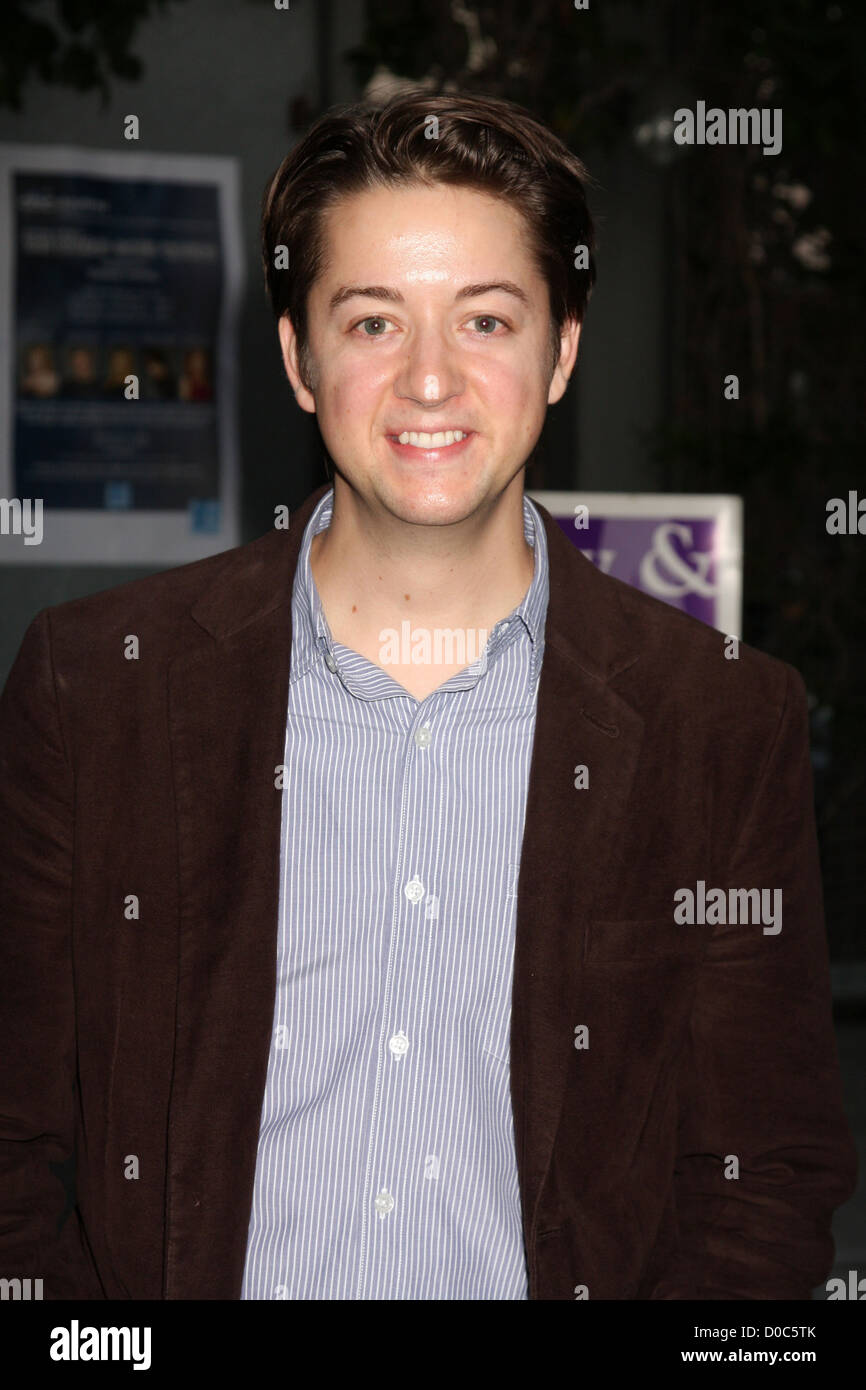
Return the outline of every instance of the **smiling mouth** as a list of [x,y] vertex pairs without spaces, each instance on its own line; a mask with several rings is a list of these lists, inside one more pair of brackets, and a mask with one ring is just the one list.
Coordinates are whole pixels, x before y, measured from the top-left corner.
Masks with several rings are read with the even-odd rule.
[[388,436],[403,445],[407,444],[424,449],[433,449],[445,447],[468,438],[471,432],[456,430],[446,430],[433,433],[405,431],[399,435]]

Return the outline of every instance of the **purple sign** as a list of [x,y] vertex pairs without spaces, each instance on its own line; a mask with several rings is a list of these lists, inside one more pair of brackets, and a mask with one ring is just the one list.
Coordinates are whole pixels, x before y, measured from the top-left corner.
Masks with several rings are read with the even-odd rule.
[[741,617],[742,523],[740,498],[732,497],[649,494],[551,493],[529,493],[552,514],[565,535],[602,570],[728,634],[739,635]]

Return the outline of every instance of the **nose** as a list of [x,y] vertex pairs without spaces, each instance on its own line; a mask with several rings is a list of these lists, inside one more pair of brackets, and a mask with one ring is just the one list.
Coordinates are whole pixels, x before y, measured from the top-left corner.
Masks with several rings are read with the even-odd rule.
[[457,348],[448,343],[442,333],[432,327],[413,334],[408,344],[395,383],[395,392],[399,398],[409,400],[428,407],[438,405],[462,393],[464,389],[463,375],[456,360]]

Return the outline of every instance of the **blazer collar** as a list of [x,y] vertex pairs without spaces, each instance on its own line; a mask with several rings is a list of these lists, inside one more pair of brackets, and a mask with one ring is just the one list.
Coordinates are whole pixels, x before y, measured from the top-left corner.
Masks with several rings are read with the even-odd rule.
[[[568,540],[548,510],[534,500],[543,520],[547,537],[550,589],[544,642],[555,641],[564,659],[573,663],[594,681],[607,682],[635,661],[639,654],[620,601],[627,585],[603,574]],[[209,589],[191,609],[191,617],[212,637],[221,640],[279,608],[290,608],[292,588],[304,530],[316,506],[331,485],[325,483],[311,493],[291,516],[288,529],[271,531],[253,543],[226,553],[226,564]]]

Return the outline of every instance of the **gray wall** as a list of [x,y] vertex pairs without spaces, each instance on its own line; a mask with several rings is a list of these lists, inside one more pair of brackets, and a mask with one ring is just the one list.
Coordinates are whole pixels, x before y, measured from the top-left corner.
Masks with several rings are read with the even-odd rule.
[[615,159],[580,152],[594,179],[601,185],[590,197],[598,238],[598,276],[582,332],[576,381],[578,413],[577,466],[573,485],[600,491],[638,491],[663,489],[663,480],[650,469],[643,440],[646,431],[660,423],[667,386],[668,359],[665,353],[664,248],[663,176],[636,147],[622,149]]

